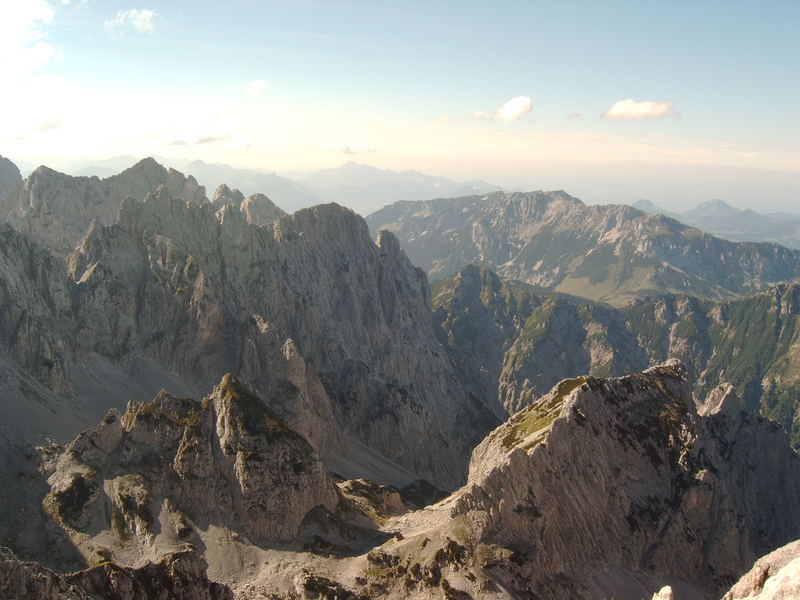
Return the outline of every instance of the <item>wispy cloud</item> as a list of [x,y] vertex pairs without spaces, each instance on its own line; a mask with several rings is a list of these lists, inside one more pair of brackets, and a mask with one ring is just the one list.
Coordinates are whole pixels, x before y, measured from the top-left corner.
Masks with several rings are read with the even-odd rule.
[[221,134],[219,135],[209,135],[201,136],[191,139],[176,138],[166,143],[166,145],[177,146],[181,146],[200,145],[226,141],[232,138],[230,134]]
[[366,152],[376,152],[375,148],[364,142],[352,142],[350,143],[339,143],[329,144],[322,147],[322,150],[337,152],[348,155]]
[[139,33],[150,34],[154,34],[159,15],[157,12],[149,9],[130,9],[128,10],[119,10],[114,18],[105,21],[104,27],[109,36],[115,38],[119,38],[123,37],[126,31],[134,31]]
[[672,101],[643,101],[639,102],[630,98],[615,102],[603,115],[606,119],[615,120],[638,120],[680,116]]
[[579,120],[583,118],[583,115],[580,113],[575,112],[575,113],[568,114],[566,118],[570,119]]
[[451,116],[447,114],[442,114],[438,116],[438,121],[442,123],[449,124],[453,122],[453,120]]
[[61,128],[64,123],[63,117],[58,117],[41,122],[33,127],[32,132],[37,133],[48,131]]
[[261,97],[268,88],[269,86],[268,82],[264,80],[252,80],[252,81],[236,83],[236,87],[244,89],[248,95],[253,98]]

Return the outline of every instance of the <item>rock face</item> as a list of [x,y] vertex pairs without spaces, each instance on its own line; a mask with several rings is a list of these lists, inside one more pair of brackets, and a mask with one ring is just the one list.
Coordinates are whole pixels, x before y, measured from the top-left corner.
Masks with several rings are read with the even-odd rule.
[[[794,500],[800,492],[800,461],[779,427],[756,416],[727,416],[722,412],[701,420],[694,411],[690,390],[677,363],[672,363],[614,381],[588,378],[562,381],[552,392],[496,430],[474,451],[467,490],[456,511],[484,513],[488,519],[480,537],[530,555],[540,572],[548,571],[544,550],[553,559],[551,574],[571,572],[588,587],[602,584],[599,572],[603,567],[658,576],[676,576],[710,590],[723,589],[761,553],[794,538],[800,526],[800,508]],[[750,473],[749,464],[767,462],[772,466]],[[542,579],[544,589],[558,585],[556,576],[550,583],[545,575]],[[575,449],[580,448],[585,460],[575,463]],[[779,477],[783,486],[778,494],[772,477]]]
[[315,507],[335,508],[339,500],[334,486],[326,477],[320,458],[304,438],[289,427],[248,388],[229,374],[202,402],[175,398],[163,391],[150,403],[131,402],[122,417],[112,411],[98,427],[79,435],[52,464],[49,479],[50,491],[43,504],[53,521],[63,528],[91,566],[111,560],[123,564],[138,563],[142,558],[159,561],[166,552],[182,550],[188,542],[199,543],[200,532],[216,526],[243,533],[253,544],[294,540],[303,520]]
[[205,573],[205,562],[196,554],[188,551],[169,555],[156,564],[149,563],[137,569],[123,568],[109,564],[62,576],[35,563],[19,561],[8,549],[0,548],[0,594],[6,600],[89,600],[93,598],[113,598],[117,600],[233,600],[233,593],[225,586],[209,581]]
[[18,168],[13,162],[6,158],[0,156],[0,200],[6,198],[18,185],[22,183],[22,177]]
[[800,445],[800,373],[797,366],[800,359],[800,285],[780,285],[754,295],[716,302],[681,295],[668,295],[649,298],[619,309],[530,288],[499,279],[486,268],[467,266],[456,275],[434,285],[435,318],[440,328],[440,337],[455,359],[462,378],[488,399],[498,398],[509,414],[546,392],[556,379],[587,374],[601,376],[626,374],[673,357],[683,360],[693,371],[696,398],[709,399],[716,386],[730,383],[742,397],[745,409],[759,412],[780,423],[789,432],[794,446]]
[[391,598],[413,593],[421,597],[471,597],[575,599],[606,598],[648,598],[668,584],[677,598],[697,599],[720,596],[758,556],[796,537],[800,527],[800,459],[779,427],[759,417],[723,407],[703,418],[695,412],[684,366],[676,361],[616,380],[587,377],[562,381],[548,394],[498,427],[474,451],[467,485],[442,503],[393,521],[404,539],[367,556],[367,585]]
[[172,169],[168,170],[149,157],[119,174],[102,180],[95,177],[72,177],[43,166],[38,168],[6,198],[0,193],[0,220],[11,223],[17,231],[27,234],[62,255],[67,254],[84,235],[89,224],[96,220],[101,224],[108,225],[115,223],[121,202],[126,198],[143,199],[145,195],[163,186],[172,194],[186,202],[199,204],[206,201],[204,189],[191,176],[187,177]]
[[423,273],[411,266],[391,233],[373,242],[361,217],[336,205],[322,205],[261,225],[249,224],[244,210],[228,205],[217,211],[209,202],[193,203],[175,197],[163,186],[143,201],[123,200],[117,223],[106,226],[96,219],[67,259],[66,280],[61,264],[36,243],[10,229],[1,237],[8,311],[0,314],[0,332],[18,365],[58,394],[94,404],[93,418],[131,398],[145,400],[162,387],[195,397],[229,371],[254,384],[261,395],[274,399],[275,410],[315,445],[343,474],[381,479],[386,473],[369,451],[387,457],[401,475],[388,481],[402,487],[420,476],[450,489],[464,481],[468,451],[497,421],[488,409],[464,390],[434,331],[430,313],[430,293]]
[[759,559],[750,571],[743,576],[725,595],[722,600],[789,600],[800,597],[800,541],[796,541],[782,547]]
[[800,274],[800,251],[766,243],[734,243],[719,239],[660,215],[651,215],[624,205],[588,206],[563,192],[508,193],[498,192],[482,196],[415,202],[397,202],[367,217],[373,231],[386,228],[395,233],[414,264],[423,268],[433,280],[449,276],[468,263],[474,263],[494,269],[503,277],[596,300],[622,305],[629,299],[659,292],[689,292],[698,296],[719,299],[760,290],[773,283],[796,280]]

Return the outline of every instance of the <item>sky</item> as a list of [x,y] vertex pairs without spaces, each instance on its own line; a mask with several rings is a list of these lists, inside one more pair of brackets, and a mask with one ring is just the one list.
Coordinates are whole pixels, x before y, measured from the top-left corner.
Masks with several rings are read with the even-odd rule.
[[669,208],[684,208],[716,196],[737,205],[779,210],[800,207],[800,1],[719,1],[482,1],[232,0],[228,2],[120,0],[0,0],[0,67],[4,83],[0,101],[0,154],[15,160],[59,166],[124,154],[194,159],[278,172],[334,167],[350,160],[396,170],[415,169],[456,179],[483,179],[509,188],[564,189],[586,201],[625,202],[645,197]]

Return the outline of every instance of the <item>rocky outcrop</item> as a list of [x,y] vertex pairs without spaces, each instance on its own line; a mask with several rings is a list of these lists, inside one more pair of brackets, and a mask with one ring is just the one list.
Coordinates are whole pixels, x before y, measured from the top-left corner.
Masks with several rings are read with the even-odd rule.
[[243,194],[237,189],[232,189],[225,184],[220,184],[216,189],[211,200],[212,204],[217,208],[221,208],[226,205],[230,204],[239,207],[244,199]]
[[154,561],[193,542],[197,543],[210,525],[240,532],[254,544],[294,540],[306,515],[318,506],[333,510],[339,501],[334,485],[326,478],[320,458],[304,438],[289,427],[246,386],[228,374],[202,402],[176,398],[162,391],[152,402],[131,402],[123,416],[111,412],[98,427],[81,434],[66,447],[62,455],[51,460],[49,480],[50,491],[44,500],[45,509],[56,524],[63,528],[90,565],[110,561],[133,565],[144,557]]
[[93,598],[112,598],[116,600],[233,600],[233,594],[226,586],[209,581],[205,572],[205,563],[196,553],[189,551],[168,555],[156,564],[150,563],[135,569],[108,564],[65,575],[58,574],[35,563],[19,561],[9,549],[0,548],[0,596],[8,600],[89,600]]
[[[469,485],[455,512],[486,514],[481,538],[532,556],[540,573],[550,570],[552,579],[540,574],[542,589],[558,589],[556,574],[571,573],[588,590],[603,585],[603,570],[676,577],[710,591],[723,589],[758,555],[795,537],[800,527],[800,509],[794,500],[800,492],[800,460],[779,427],[757,416],[719,409],[703,420],[697,414],[680,363],[669,363],[637,375],[608,380],[585,378],[564,381],[535,404],[511,418],[476,449],[471,463]],[[575,463],[575,448],[581,448],[583,460]]]
[[661,215],[650,215],[625,205],[588,206],[562,191],[519,193],[494,192],[489,195],[415,202],[397,202],[370,215],[367,220],[374,232],[385,227],[395,233],[414,264],[423,268],[433,280],[448,276],[467,264],[474,263],[496,270],[502,277],[621,306],[629,299],[660,292],[687,292],[703,297],[718,299],[754,292],[779,282],[794,281],[800,276],[800,251],[768,243],[736,243],[719,239]]
[[264,194],[258,193],[249,195],[246,199],[238,189],[230,189],[227,185],[223,184],[218,187],[213,196],[212,203],[216,208],[221,208],[227,205],[232,205],[240,209],[245,215],[247,222],[251,224],[265,224],[287,215],[284,211],[279,208]]
[[800,541],[796,541],[782,547],[759,559],[750,571],[743,576],[725,595],[722,600],[789,600],[800,597]]
[[474,451],[467,485],[437,505],[399,517],[388,523],[402,534],[401,541],[374,550],[366,557],[362,587],[372,597],[403,597],[412,593],[431,598],[470,597],[576,599],[615,598],[650,598],[668,585],[678,600],[718,597],[763,553],[796,538],[800,528],[800,508],[795,501],[800,490],[800,460],[780,428],[764,419],[735,410],[728,401],[704,418],[696,413],[683,364],[675,361],[615,380],[587,377],[561,381],[552,391],[493,431]]
[[22,177],[18,168],[13,162],[6,158],[0,156],[0,200],[6,198],[18,185],[22,183]]
[[67,254],[84,235],[89,224],[96,221],[104,225],[113,224],[116,220],[121,201],[128,197],[139,200],[163,185],[169,193],[189,203],[199,204],[205,202],[205,190],[191,176],[187,177],[172,169],[167,170],[151,158],[146,158],[121,173],[102,180],[95,177],[73,177],[42,166],[38,168],[4,200],[0,194],[0,220],[8,222],[18,231],[27,234],[62,255]]

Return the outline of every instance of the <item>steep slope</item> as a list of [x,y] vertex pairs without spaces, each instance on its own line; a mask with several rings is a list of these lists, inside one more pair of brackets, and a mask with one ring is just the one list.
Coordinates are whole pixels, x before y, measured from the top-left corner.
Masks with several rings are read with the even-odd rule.
[[800,371],[797,366],[800,355],[800,285],[779,285],[769,290],[753,295],[717,303],[699,300],[686,295],[669,295],[635,304],[622,310],[630,331],[635,335],[654,362],[670,356],[680,358],[693,366],[697,374],[697,392],[701,397],[721,382],[733,383],[751,410],[760,410],[768,417],[781,423],[790,432],[794,445],[800,444]]
[[260,226],[248,224],[244,213],[230,205],[215,213],[210,203],[190,204],[175,198],[163,187],[144,201],[123,200],[117,225],[93,223],[68,260],[67,277],[56,259],[10,228],[5,242],[8,255],[5,280],[12,286],[4,297],[13,309],[0,315],[0,331],[18,364],[55,392],[95,406],[90,418],[98,418],[97,407],[120,406],[130,399],[146,400],[162,387],[194,397],[229,371],[254,384],[260,393],[277,398],[275,409],[324,453],[330,467],[343,474],[385,478],[400,486],[422,476],[446,488],[463,482],[466,454],[496,420],[484,406],[464,390],[434,332],[425,275],[412,267],[390,233],[373,242],[361,217],[336,205],[317,206]]
[[0,156],[0,200],[6,198],[11,192],[15,188],[22,183],[22,177],[18,167],[11,161],[4,157]]
[[551,293],[536,291],[504,282],[488,269],[471,265],[461,270],[453,277],[438,283],[434,288],[434,315],[442,333],[442,339],[454,357],[462,374],[486,396],[497,399],[510,415],[548,390],[561,379],[578,375],[615,376],[640,370],[648,366],[648,357],[628,330],[622,316],[611,307]]
[[796,280],[800,274],[800,252],[772,244],[734,243],[719,239],[660,215],[649,215],[625,205],[589,206],[563,192],[497,193],[481,196],[414,202],[398,202],[369,216],[368,222],[374,231],[385,228],[395,233],[414,264],[421,266],[434,280],[450,275],[469,262],[495,269],[501,276],[568,293],[621,305],[632,298],[663,291],[686,291],[700,296],[719,299],[762,289],[772,283]]
[[704,300],[684,295],[669,295],[649,298],[620,309],[501,280],[486,268],[469,266],[435,285],[433,304],[442,342],[447,346],[463,378],[485,398],[497,398],[509,414],[528,404],[552,386],[557,378],[573,377],[586,373],[597,376],[625,374],[674,357],[685,361],[693,372],[697,397],[704,398],[720,383],[732,383],[746,401],[746,407],[780,423],[790,433],[793,445],[800,445],[800,380],[796,366],[800,357],[800,285],[781,285],[757,294],[720,302]]
[[390,523],[402,533],[402,540],[375,550],[366,557],[361,584],[370,597],[586,599],[650,597],[667,583],[679,599],[718,598],[752,563],[756,557],[794,538],[800,529],[800,509],[795,500],[800,490],[800,459],[779,427],[761,418],[728,408],[732,396],[715,412],[703,418],[696,413],[681,364],[674,362],[620,379],[581,378],[562,381],[552,391],[493,431],[473,452],[468,484],[448,499],[432,507],[397,518]]
[[115,223],[121,201],[128,197],[139,200],[162,185],[172,194],[186,202],[201,203],[205,201],[205,191],[191,176],[187,177],[172,169],[168,170],[148,157],[119,174],[102,180],[95,177],[72,177],[43,166],[38,168],[5,200],[0,195],[0,220],[10,223],[16,230],[29,235],[63,256],[71,251],[84,234],[89,224],[96,220],[101,224],[107,225]]

